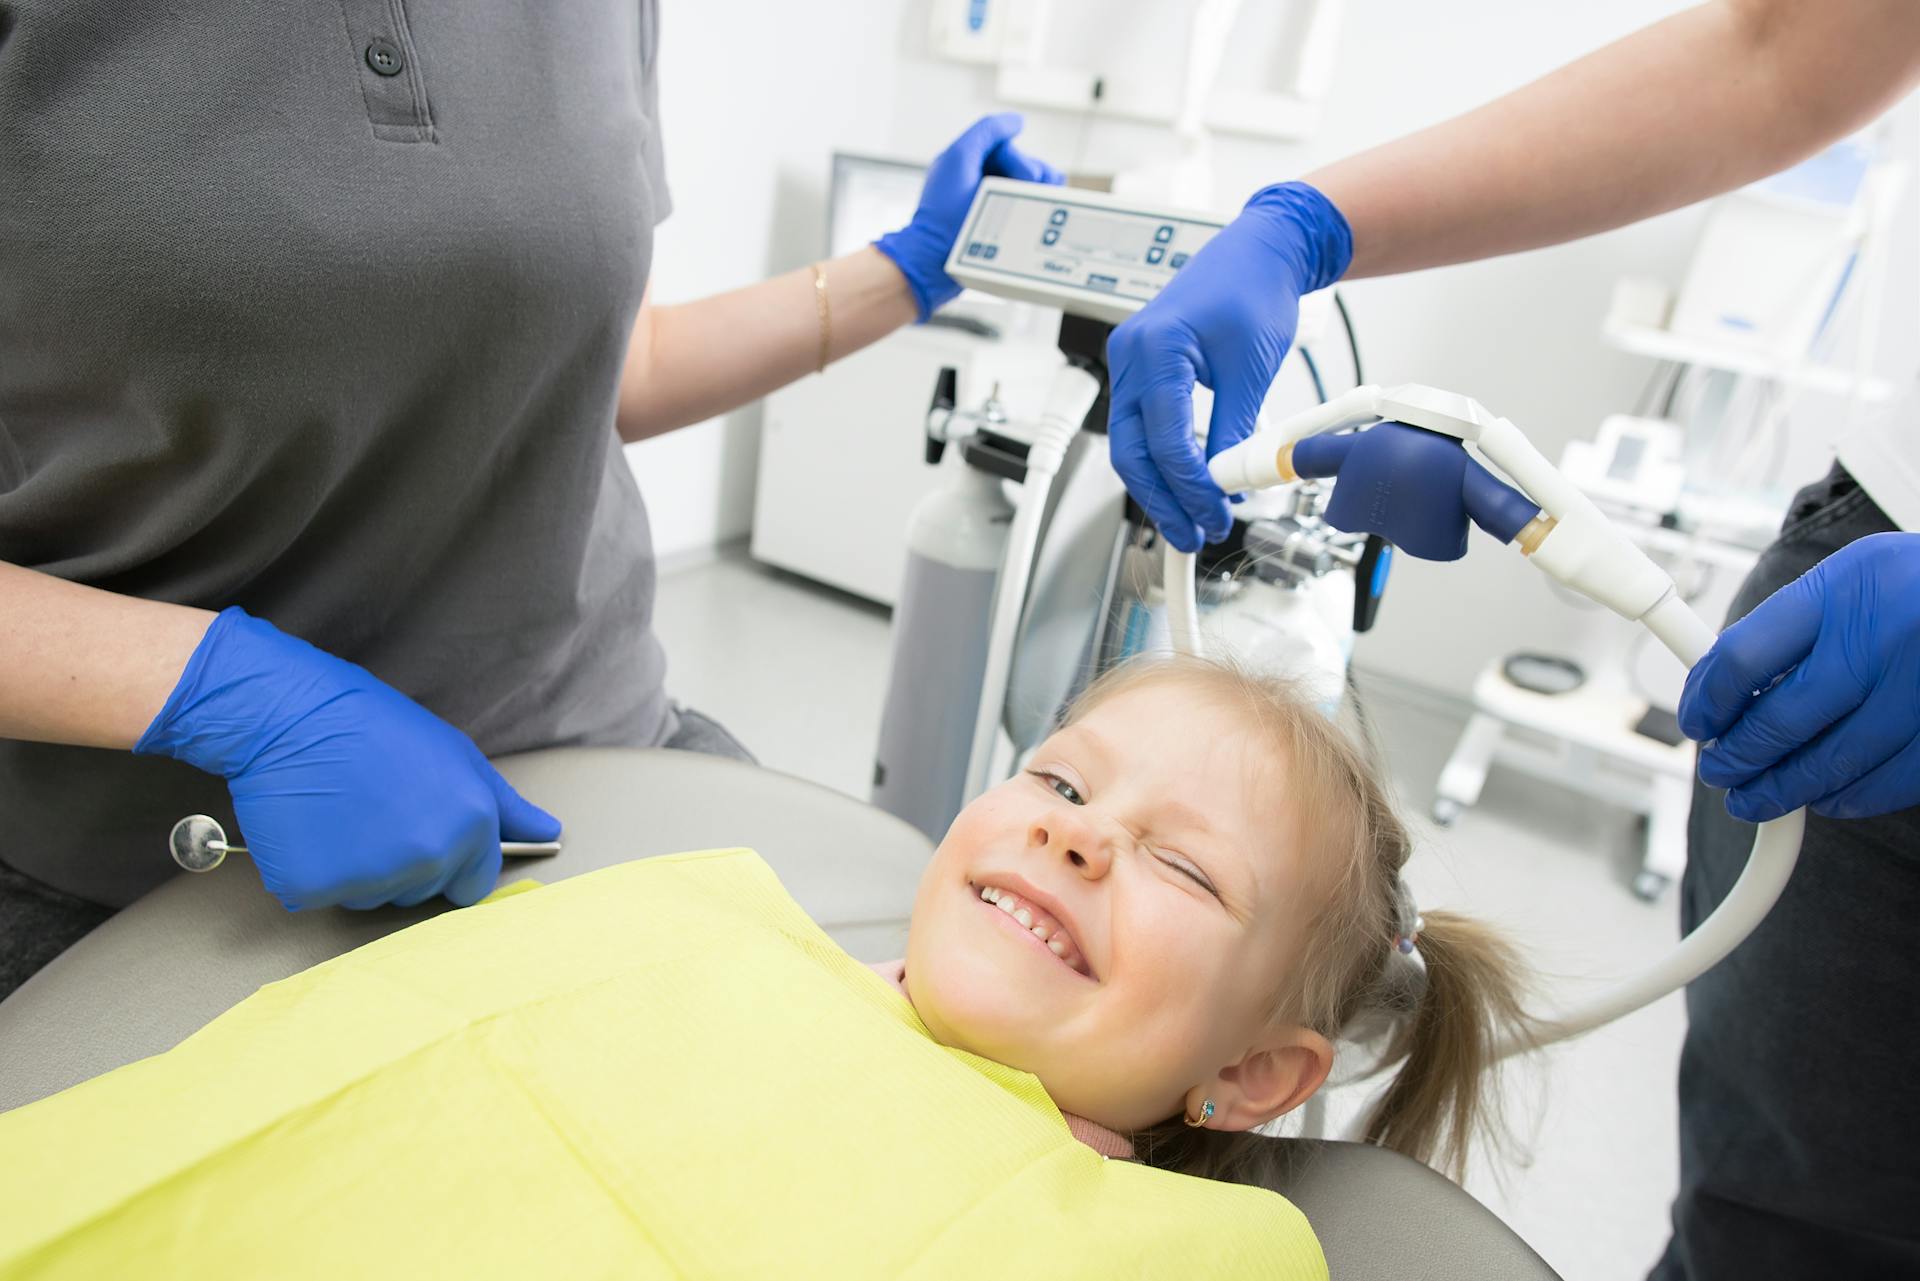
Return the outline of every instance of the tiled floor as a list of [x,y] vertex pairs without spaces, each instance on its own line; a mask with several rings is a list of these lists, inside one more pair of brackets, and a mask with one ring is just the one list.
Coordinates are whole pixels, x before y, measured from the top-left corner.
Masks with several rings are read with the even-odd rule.
[[[1459,907],[1500,925],[1523,946],[1553,992],[1584,976],[1619,976],[1637,968],[1670,943],[1676,930],[1673,899],[1649,906],[1629,893],[1635,834],[1630,817],[1598,802],[1495,771],[1478,806],[1442,832],[1424,818],[1439,771],[1463,718],[1430,701],[1376,686],[1366,700],[1407,816],[1420,831],[1420,848],[1407,872],[1421,905]],[[1665,1242],[1667,1204],[1676,1183],[1674,1073],[1684,1020],[1677,996],[1510,1073],[1505,1095],[1515,1141],[1511,1154],[1482,1153],[1467,1183],[1570,1281],[1614,1281],[1643,1275]],[[888,620],[884,610],[735,556],[671,571],[662,577],[656,621],[669,655],[669,688],[677,698],[722,720],[769,766],[865,797],[880,715],[887,660]]]

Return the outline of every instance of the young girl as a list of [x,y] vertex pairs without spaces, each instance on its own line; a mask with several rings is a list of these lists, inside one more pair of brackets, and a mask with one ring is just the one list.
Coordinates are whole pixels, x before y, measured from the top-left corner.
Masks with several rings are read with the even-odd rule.
[[1298,1106],[1325,1082],[1337,1039],[1389,1019],[1396,1074],[1368,1128],[1373,1140],[1459,1169],[1497,1031],[1522,1024],[1507,956],[1483,931],[1449,914],[1417,918],[1398,880],[1409,846],[1363,756],[1287,687],[1213,662],[1140,662],[1098,681],[1022,771],[964,809],[924,872],[892,986],[833,944],[749,851],[713,851],[631,862],[429,920],[261,990],[173,1050],[0,1117],[0,1277],[274,1275],[955,1276],[1238,1276],[1323,1281],[1326,1266],[1300,1213],[1264,1186],[1275,1141],[1248,1132]]
[[1367,1124],[1366,1138],[1461,1175],[1497,1039],[1525,1026],[1513,955],[1484,927],[1448,911],[1416,915],[1399,874],[1412,846],[1362,752],[1286,684],[1213,661],[1183,658],[1137,661],[1095,682],[1020,774],[979,797],[958,816],[924,875],[914,909],[902,986],[937,1040],[1034,1073],[1083,1138],[1106,1152],[1201,1176],[1261,1184],[1273,1146],[1249,1131],[1298,1107],[1324,1083],[1341,1033],[1393,1021],[1383,1063],[1400,1067]]

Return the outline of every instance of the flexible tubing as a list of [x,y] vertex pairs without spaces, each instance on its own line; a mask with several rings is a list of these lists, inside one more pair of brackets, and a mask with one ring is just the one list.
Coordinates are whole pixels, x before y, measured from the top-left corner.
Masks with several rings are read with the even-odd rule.
[[[1503,1058],[1570,1039],[1633,1012],[1685,986],[1727,956],[1760,924],[1784,890],[1798,859],[1806,819],[1803,809],[1759,825],[1749,857],[1736,883],[1715,911],[1656,963],[1584,1003],[1502,1040],[1495,1057]],[[1672,588],[1639,621],[1689,669],[1709,650],[1716,636]]]
[[1702,659],[1717,639],[1717,634],[1686,603],[1670,585],[1667,592],[1639,621],[1689,670]]
[[1012,658],[1048,497],[1066,452],[1098,395],[1099,385],[1092,375],[1074,366],[1063,366],[1057,374],[1028,454],[1020,501],[1009,533],[1005,559],[991,607],[987,656],[969,756],[963,802],[971,801],[987,789],[1010,676]]
[[1006,557],[994,595],[986,663],[971,744],[963,801],[970,801],[986,790],[1011,668],[1011,659],[1037,544],[1039,527],[1056,470],[1037,466],[1034,454],[1040,452],[1037,446],[1029,455],[1021,497],[1009,534]]
[[1755,929],[1782,893],[1798,859],[1805,820],[1804,811],[1799,810],[1759,826],[1748,861],[1736,883],[1719,907],[1661,960],[1594,999],[1539,1024],[1533,1034],[1509,1036],[1497,1049],[1496,1056],[1502,1058],[1570,1039],[1633,1012],[1685,986],[1724,958]]
[[1170,542],[1164,542],[1163,583],[1171,645],[1176,653],[1197,656],[1204,655],[1204,645],[1198,624],[1196,561],[1195,554],[1181,552]]

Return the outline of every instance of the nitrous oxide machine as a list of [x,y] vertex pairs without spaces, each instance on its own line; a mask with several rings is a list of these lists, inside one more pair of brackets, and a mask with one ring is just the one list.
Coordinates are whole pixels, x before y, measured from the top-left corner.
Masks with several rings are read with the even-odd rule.
[[[925,424],[927,461],[944,467],[944,484],[918,506],[910,521],[908,566],[893,621],[891,662],[873,780],[872,800],[938,841],[964,803],[1000,779],[1051,730],[1064,707],[1099,671],[1142,650],[1166,647],[1167,624],[1157,536],[1108,463],[1106,339],[1114,326],[1145,304],[1223,224],[1218,215],[1155,207],[1103,193],[990,178],[983,183],[946,268],[967,287],[1062,310],[1059,368],[1037,421],[1014,421],[992,393],[978,407],[960,407],[954,371],[941,373]],[[1317,483],[1260,494],[1238,508],[1232,536],[1203,555],[1196,575],[1213,645],[1260,669],[1281,671],[1301,681],[1330,713],[1342,702],[1353,635],[1369,627],[1385,584],[1390,548],[1378,537],[1340,533],[1320,519],[1325,497]],[[1326,398],[1308,344],[1299,344],[1297,359]],[[1194,417],[1204,423],[1210,399],[1198,389]],[[1303,308],[1303,334],[1313,330],[1311,303]]]

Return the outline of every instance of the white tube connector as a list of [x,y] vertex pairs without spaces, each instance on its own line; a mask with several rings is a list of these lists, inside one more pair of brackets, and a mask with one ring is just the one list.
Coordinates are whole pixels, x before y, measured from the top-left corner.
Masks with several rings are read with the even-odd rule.
[[1296,479],[1280,462],[1284,450],[1307,437],[1379,420],[1380,387],[1365,384],[1252,435],[1215,455],[1208,463],[1209,473],[1225,492],[1233,493],[1272,487]]
[[1671,578],[1532,445],[1509,420],[1490,418],[1480,424],[1475,442],[1487,459],[1503,470],[1554,523],[1529,556],[1532,563],[1556,580],[1632,621],[1638,621],[1674,590]]
[[1038,422],[1035,437],[1029,449],[1027,468],[1030,480],[1037,467],[1049,480],[1056,475],[1068,448],[1084,424],[1085,418],[1099,394],[1099,382],[1091,373],[1075,365],[1063,365],[1056,371]]
[[1551,577],[1631,621],[1639,621],[1674,589],[1671,578],[1610,522],[1596,512],[1590,517],[1582,513],[1561,517],[1528,559]]

